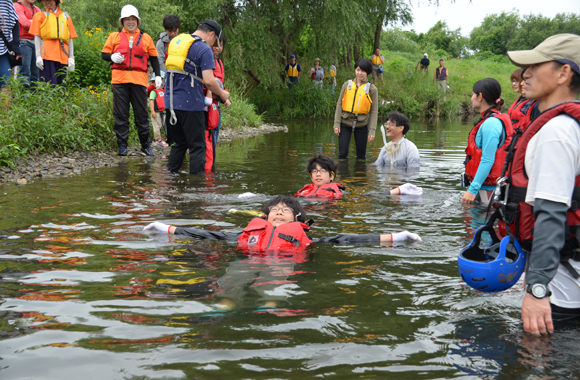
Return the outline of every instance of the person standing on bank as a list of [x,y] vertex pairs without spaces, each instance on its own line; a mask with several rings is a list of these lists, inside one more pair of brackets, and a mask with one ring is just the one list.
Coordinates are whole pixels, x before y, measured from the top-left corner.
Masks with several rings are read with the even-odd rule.
[[[182,34],[174,38],[170,44],[168,57],[166,64],[168,71],[165,88],[165,106],[169,105],[170,112],[168,116],[169,121],[168,132],[175,142],[172,146],[168,162],[168,170],[173,173],[177,173],[181,168],[186,152],[189,148],[190,161],[189,170],[190,174],[203,175],[206,171],[206,131],[207,123],[205,110],[206,102],[203,87],[219,98],[225,103],[229,98],[229,92],[221,89],[213,74],[215,67],[213,51],[211,47],[219,43],[223,29],[216,21],[208,19],[201,22],[193,35]],[[211,106],[212,98],[207,105]]]
[[290,54],[290,63],[286,65],[285,70],[287,74],[289,81],[289,85],[288,83],[289,88],[299,82],[300,72],[301,74],[301,69],[300,65],[296,63],[296,57],[293,53],[291,56]]
[[18,15],[18,21],[20,25],[20,45],[22,53],[22,64],[19,73],[23,78],[23,82],[28,85],[32,82],[37,82],[39,79],[39,73],[38,68],[36,65],[36,56],[34,40],[34,36],[29,31],[32,24],[33,16],[41,10],[38,7],[34,5],[35,0],[21,0],[14,3],[14,6]]
[[7,84],[11,74],[11,66],[9,54],[14,53],[15,58],[21,57],[20,44],[19,40],[20,32],[20,27],[18,21],[18,16],[12,2],[7,0],[0,0],[0,14],[2,23],[0,25],[0,29],[4,38],[0,38],[0,89],[4,88]]
[[518,206],[514,221],[510,228],[524,248],[531,248],[525,280],[526,292],[522,304],[522,317],[524,330],[536,334],[546,334],[554,331],[553,321],[572,319],[580,316],[580,261],[576,250],[580,232],[578,222],[580,213],[577,187],[580,180],[580,103],[576,100],[580,91],[580,36],[572,34],[560,34],[548,38],[532,50],[524,51],[508,51],[508,56],[512,63],[526,69],[523,75],[526,98],[536,100],[539,114],[526,129],[518,141],[510,172],[511,188],[520,188],[519,195],[511,189],[508,203],[515,202]]
[[439,63],[439,67],[436,68],[434,78],[434,84],[437,84],[437,87],[439,91],[443,90],[445,100],[445,96],[446,90],[449,84],[448,71],[446,67],[444,67],[444,60],[440,58]]
[[102,50],[102,59],[113,62],[112,67],[113,113],[115,122],[114,128],[117,138],[119,156],[126,156],[128,148],[129,124],[129,116],[130,106],[132,106],[137,130],[141,147],[141,152],[148,156],[155,156],[150,146],[150,128],[148,107],[147,90],[148,79],[147,74],[149,60],[154,71],[156,88],[160,88],[162,83],[155,45],[151,37],[138,29],[141,24],[138,11],[133,5],[125,5],[121,11],[121,15],[118,21],[122,27],[121,31],[110,34]]
[[311,69],[310,77],[313,81],[315,85],[322,89],[323,85],[324,75],[325,77],[324,69],[320,66],[321,62],[320,58],[316,58],[315,61],[314,65]]
[[425,53],[423,58],[419,61],[419,66],[420,70],[425,70],[425,74],[426,73],[428,72],[428,68],[430,64],[430,60],[428,59],[428,55],[429,54]]
[[166,32],[162,32],[159,36],[159,38],[156,44],[156,49],[158,53],[158,58],[160,69],[162,73],[161,77],[167,70],[165,64],[167,57],[169,44],[173,38],[179,34],[180,25],[180,19],[177,15],[173,14],[169,14],[164,17],[163,22],[163,26]]
[[481,112],[481,117],[474,125],[468,136],[468,145],[466,149],[465,172],[464,177],[466,181],[463,186],[469,186],[460,203],[471,204],[477,199],[483,207],[487,207],[492,199],[496,184],[504,165],[507,147],[510,143],[514,133],[509,115],[499,113],[505,101],[501,97],[501,86],[495,78],[486,78],[478,81],[473,85],[473,93],[471,100],[474,109]]
[[375,83],[377,78],[379,78],[384,85],[383,74],[384,73],[380,71],[385,60],[383,56],[380,53],[380,49],[376,48],[372,57],[371,62],[373,66],[372,67],[372,72],[373,84]]
[[368,58],[364,58],[355,63],[355,80],[349,80],[343,84],[337,103],[334,120],[334,132],[339,138],[339,159],[347,158],[348,154],[351,137],[354,134],[357,156],[358,159],[366,159],[366,154],[367,142],[371,143],[374,139],[378,116],[378,92],[376,87],[368,81],[368,77],[372,72],[372,63]]
[[75,67],[73,40],[77,35],[71,19],[67,13],[62,11],[59,5],[61,0],[42,0],[46,10],[35,14],[33,18],[29,33],[35,36],[34,38],[36,61],[36,65],[39,70],[39,77],[40,81],[46,82],[56,85],[61,85],[66,75],[66,70],[70,71],[74,71]]

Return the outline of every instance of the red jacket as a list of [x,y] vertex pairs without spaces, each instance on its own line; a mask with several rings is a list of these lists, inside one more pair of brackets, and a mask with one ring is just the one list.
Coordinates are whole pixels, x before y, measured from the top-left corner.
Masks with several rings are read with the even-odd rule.
[[143,47],[141,42],[142,40],[143,32],[140,33],[135,42],[134,40],[132,48],[129,45],[129,41],[125,33],[121,31],[119,32],[120,40],[119,46],[115,49],[113,53],[120,53],[125,56],[124,61],[120,64],[113,63],[112,68],[120,70],[130,70],[147,72],[149,55]]
[[295,197],[311,197],[330,198],[337,199],[342,197],[345,187],[338,183],[331,182],[327,184],[319,186],[314,184],[309,184],[305,185],[302,189],[295,193]]
[[[535,120],[531,123],[517,142],[514,157],[509,169],[510,185],[508,197],[508,204],[505,210],[505,219],[514,235],[524,247],[530,247],[533,240],[533,229],[535,222],[532,206],[525,202],[525,198],[528,185],[528,180],[525,170],[525,154],[529,143],[533,136],[551,119],[561,114],[566,114],[579,121],[580,119],[580,102],[576,101],[559,104],[545,111]],[[569,227],[580,226],[580,176],[575,178],[575,188],[572,201],[572,207],[568,212],[567,217]],[[571,227],[571,231],[575,230]]]
[[467,155],[465,163],[465,173],[469,181],[473,181],[481,162],[482,150],[478,148],[475,140],[478,130],[488,117],[494,117],[498,119],[502,122],[503,128],[505,135],[505,140],[502,145],[497,147],[494,163],[486,179],[483,183],[485,185],[496,185],[496,179],[500,176],[507,154],[505,150],[509,145],[514,134],[514,130],[512,126],[510,117],[506,114],[502,114],[492,108],[482,113],[481,117],[469,133],[468,141],[468,145],[465,151]]
[[155,99],[155,105],[157,109],[156,111],[160,112],[165,111],[164,91],[163,87],[162,89],[157,89],[155,88],[151,91],[155,91],[157,93],[157,97]]
[[271,250],[294,251],[302,251],[313,242],[306,234],[309,229],[309,225],[299,222],[292,222],[275,227],[269,222],[261,218],[254,218],[243,231],[238,240],[238,247],[245,250],[262,252]]
[[18,15],[19,19],[18,21],[20,25],[20,39],[34,40],[34,35],[29,33],[29,29],[31,25],[32,19],[35,13],[40,12],[40,9],[36,6],[32,4],[30,9],[23,4],[19,1],[13,4]]

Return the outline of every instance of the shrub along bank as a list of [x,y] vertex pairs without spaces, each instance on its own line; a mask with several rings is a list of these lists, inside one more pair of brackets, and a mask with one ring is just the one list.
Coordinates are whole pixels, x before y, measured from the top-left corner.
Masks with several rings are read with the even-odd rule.
[[[502,95],[507,107],[519,96],[511,89],[510,74],[517,68],[504,59],[493,57],[487,60],[469,59],[444,59],[449,72],[449,85],[444,98],[433,83],[435,70],[441,57],[432,57],[428,73],[415,69],[420,58],[409,53],[383,52],[385,57],[384,70],[384,85],[379,79],[376,84],[379,91],[380,108],[378,113],[385,115],[393,109],[402,112],[413,118],[427,118],[436,117],[451,118],[471,115],[473,111],[470,100],[473,85],[477,80],[488,77],[496,78],[502,86]],[[256,88],[250,94],[250,99],[257,107],[258,111],[267,117],[280,118],[333,117],[341,86],[346,80],[354,78],[354,69],[346,69],[339,67],[337,77],[337,87],[334,95],[327,84],[322,90],[313,85],[307,76],[310,67],[304,65],[300,84],[290,89],[286,87],[275,89]]]

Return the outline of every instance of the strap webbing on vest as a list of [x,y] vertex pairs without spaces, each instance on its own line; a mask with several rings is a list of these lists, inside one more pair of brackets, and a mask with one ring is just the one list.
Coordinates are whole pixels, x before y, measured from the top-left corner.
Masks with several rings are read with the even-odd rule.
[[[177,119],[173,107],[173,80],[174,74],[177,74],[189,76],[191,79],[191,87],[194,87],[195,80],[198,80],[201,84],[204,81],[199,77],[191,73],[185,71],[179,70],[172,70],[170,69],[166,71],[169,75],[169,82],[170,104],[170,124],[175,126]],[[193,66],[200,67],[194,63],[190,60],[186,58],[186,62]]]

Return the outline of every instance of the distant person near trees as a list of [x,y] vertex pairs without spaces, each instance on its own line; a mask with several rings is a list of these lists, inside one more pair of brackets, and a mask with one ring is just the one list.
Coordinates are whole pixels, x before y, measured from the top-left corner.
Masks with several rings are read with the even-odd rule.
[[46,11],[36,13],[33,18],[29,33],[35,36],[34,38],[36,61],[36,65],[39,70],[39,77],[40,81],[46,82],[56,85],[61,85],[66,75],[66,71],[74,71],[75,67],[73,40],[77,35],[70,16],[59,7],[60,0],[42,0]]
[[34,41],[34,36],[29,31],[32,24],[33,16],[41,10],[38,7],[34,5],[35,0],[21,0],[14,3],[14,6],[18,15],[18,21],[20,25],[20,46],[22,54],[22,65],[19,72],[23,79],[23,82],[28,85],[32,82],[37,82],[39,79],[39,73],[38,68],[36,65],[36,55]]
[[165,31],[160,34],[155,46],[158,53],[158,59],[161,72],[161,76],[163,77],[167,70],[165,64],[167,57],[169,44],[173,38],[179,34],[179,30],[181,25],[180,19],[177,15],[173,14],[169,14],[164,17],[163,22],[163,26]]
[[430,60],[428,59],[428,55],[429,54],[425,53],[423,58],[419,61],[419,68],[420,70],[424,70],[426,74],[428,72],[428,68],[430,64]]
[[213,95],[217,96],[224,102],[228,101],[230,94],[225,90],[221,89],[213,74],[215,67],[214,55],[211,47],[220,43],[222,28],[215,20],[207,19],[201,22],[193,34],[181,34],[172,40],[169,47],[169,53],[166,65],[168,71],[165,88],[165,103],[170,109],[169,116],[168,133],[175,142],[172,146],[168,162],[168,170],[173,173],[178,173],[183,163],[185,154],[189,149],[189,173],[196,175],[202,175],[211,170],[213,159],[206,158],[206,149],[213,149],[211,145],[207,146],[206,132],[207,124],[207,119],[204,107],[212,105],[212,100],[205,99],[204,92],[204,85]]
[[18,21],[18,16],[12,2],[7,0],[0,0],[0,14],[2,22],[0,26],[3,38],[0,38],[0,89],[6,86],[10,77],[11,71],[11,67],[9,54],[12,50],[16,58],[21,57],[19,37],[20,35],[20,27]]
[[126,156],[128,152],[129,120],[130,107],[132,106],[137,130],[141,147],[141,152],[148,156],[155,156],[150,146],[150,129],[147,93],[147,81],[148,59],[155,74],[155,88],[161,88],[162,82],[155,44],[149,35],[139,30],[141,20],[137,9],[131,5],[125,5],[121,11],[121,15],[118,21],[122,27],[121,31],[110,34],[102,50],[102,59],[113,62],[112,67],[113,115],[115,120],[114,129],[117,137],[118,151],[118,156]]
[[296,62],[296,57],[294,54],[290,55],[290,63],[286,65],[285,70],[289,80],[289,87],[290,87],[294,84],[299,82],[300,72],[301,74],[301,69],[300,65]]
[[515,92],[521,94],[519,98],[511,105],[507,112],[511,119],[514,130],[517,128],[521,128],[522,132],[531,122],[531,115],[532,107],[536,104],[536,100],[527,99],[523,87],[523,69],[519,68],[512,73],[511,78],[512,87]]
[[320,58],[316,58],[314,63],[314,67],[311,68],[310,75],[311,80],[313,80],[315,85],[322,89],[323,85],[324,75],[325,77],[324,69],[320,66],[321,62]]
[[448,71],[446,67],[444,67],[444,60],[440,58],[439,63],[439,67],[436,68],[434,78],[434,84],[437,84],[438,91],[442,90],[444,94],[444,100],[447,87],[449,84],[449,80]]
[[368,58],[364,58],[355,63],[355,80],[349,80],[343,84],[340,95],[337,102],[334,120],[334,132],[339,138],[339,159],[347,158],[348,154],[351,137],[354,133],[357,159],[366,159],[366,154],[367,142],[372,142],[374,139],[378,116],[378,91],[376,87],[368,81],[368,77],[372,72],[372,63]]
[[373,83],[375,83],[377,78],[379,78],[384,85],[383,75],[384,70],[382,66],[385,60],[383,56],[380,53],[380,49],[376,48],[372,57],[371,62],[373,66],[372,67],[372,75]]
[[333,95],[334,95],[336,86],[336,76],[337,70],[336,65],[332,64],[326,69],[325,70],[325,79],[330,86],[332,90]]
[[[162,146],[165,147],[169,145],[162,139],[160,131],[165,124],[166,114],[165,109],[164,92],[163,88],[159,89],[154,86],[149,93],[149,105],[151,113],[151,117],[154,134],[153,139],[152,145]],[[155,78],[150,79],[154,84]],[[167,133],[166,129],[165,131],[166,135]]]

